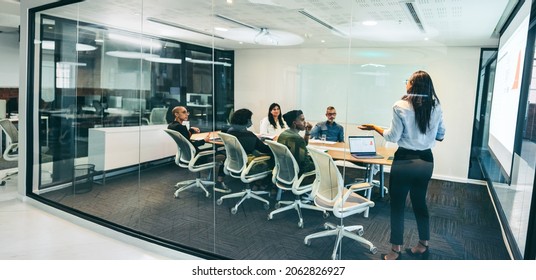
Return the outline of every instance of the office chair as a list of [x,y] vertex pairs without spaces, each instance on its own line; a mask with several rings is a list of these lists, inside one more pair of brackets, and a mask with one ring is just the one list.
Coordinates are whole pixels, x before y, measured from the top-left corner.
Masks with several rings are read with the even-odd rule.
[[[18,161],[18,130],[12,122],[8,119],[2,119],[0,122],[0,126],[6,136],[6,142],[7,146],[2,155],[5,161]],[[3,178],[0,179],[0,185],[3,186],[10,177],[10,176],[14,175],[18,173],[18,170],[13,172],[9,172],[5,174]]]
[[344,186],[344,182],[342,176],[330,155],[324,152],[311,147],[307,147],[315,165],[316,178],[312,188],[312,194],[315,204],[320,208],[331,212],[341,221],[337,225],[329,223],[324,224],[325,231],[318,232],[305,237],[304,242],[306,245],[310,245],[312,239],[328,236],[337,236],[331,258],[335,260],[341,256],[338,253],[343,237],[347,237],[369,246],[370,253],[376,254],[377,249],[371,242],[362,237],[364,232],[362,225],[346,226],[343,223],[345,218],[352,215],[361,213],[374,206],[374,202],[357,194],[356,191],[362,191],[373,187],[368,183],[363,183],[352,185],[348,190]]
[[94,99],[92,103],[95,110],[95,114],[103,117],[107,115],[105,112],[105,110],[100,101],[95,100]]
[[158,124],[167,124],[166,116],[168,109],[166,108],[153,108],[150,113],[149,118],[149,124],[153,125]]
[[197,178],[194,180],[190,180],[179,182],[174,186],[179,187],[174,194],[175,198],[178,198],[181,192],[196,186],[205,192],[206,197],[210,197],[211,193],[207,191],[207,186],[216,184],[214,182],[207,180],[202,180],[200,176],[202,170],[212,170],[215,165],[214,161],[208,159],[206,163],[197,163],[201,158],[214,155],[215,154],[214,150],[201,151],[197,153],[191,142],[180,133],[176,131],[168,129],[164,130],[174,140],[177,145],[177,153],[175,157],[175,162],[179,167],[188,168],[189,171],[197,173]]
[[[273,172],[273,176],[272,180],[279,189],[285,191],[292,191],[295,196],[295,201],[278,201],[275,207],[277,209],[273,211],[268,215],[268,220],[271,220],[275,214],[294,209],[297,211],[299,219],[298,226],[303,229],[304,224],[301,209],[309,209],[323,212],[326,219],[329,215],[327,211],[316,206],[307,203],[308,201],[303,202],[301,196],[312,191],[312,184],[302,185],[304,179],[315,175],[315,171],[310,171],[299,176],[299,167],[294,157],[287,146],[267,139],[266,142],[274,154],[275,160],[275,166]],[[279,208],[282,204],[287,206]]]
[[241,197],[240,201],[236,203],[234,207],[231,208],[231,213],[236,214],[239,206],[247,199],[253,198],[264,203],[264,207],[267,211],[269,208],[269,202],[260,196],[260,195],[269,193],[266,191],[252,191],[249,186],[251,182],[265,178],[273,171],[271,170],[257,170],[259,164],[266,164],[269,159],[270,161],[270,156],[259,156],[254,158],[248,162],[248,157],[243,147],[235,136],[225,133],[220,132],[219,136],[222,140],[224,144],[226,152],[226,159],[224,163],[224,172],[229,175],[235,178],[240,178],[242,182],[246,184],[245,188],[243,191],[222,196],[215,202],[219,205],[223,204],[223,199]]

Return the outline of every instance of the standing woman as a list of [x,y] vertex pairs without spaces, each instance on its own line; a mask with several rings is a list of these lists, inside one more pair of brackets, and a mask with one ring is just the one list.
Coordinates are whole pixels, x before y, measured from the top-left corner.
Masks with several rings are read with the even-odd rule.
[[282,131],[286,130],[288,126],[285,123],[282,117],[280,105],[276,103],[272,103],[269,108],[268,112],[268,116],[262,119],[260,125],[260,135],[270,135],[275,136],[279,135]]
[[426,203],[426,195],[429,181],[432,175],[434,165],[431,148],[435,146],[435,142],[444,140],[445,131],[440,103],[434,89],[431,77],[425,71],[416,71],[409,79],[406,84],[407,94],[393,105],[393,118],[390,128],[385,130],[373,124],[365,124],[358,127],[364,130],[374,130],[383,136],[387,141],[397,143],[399,147],[395,154],[390,175],[391,232],[390,238],[391,250],[388,254],[382,254],[382,259],[389,260],[396,260],[401,259],[401,248],[403,244],[404,224],[404,214],[406,198],[409,192],[417,224],[419,236],[419,242],[411,248],[406,249],[407,254],[414,258],[428,259],[429,255],[429,247],[428,243],[430,238],[429,215]]

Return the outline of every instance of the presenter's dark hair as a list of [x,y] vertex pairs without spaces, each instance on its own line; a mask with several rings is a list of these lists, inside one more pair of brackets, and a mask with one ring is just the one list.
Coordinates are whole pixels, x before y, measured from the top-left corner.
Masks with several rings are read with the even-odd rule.
[[272,103],[269,107],[268,114],[268,119],[270,123],[274,128],[275,129],[277,129],[276,123],[271,112],[275,107],[278,107],[280,111],[280,113],[278,116],[278,120],[281,127],[282,128],[286,127],[285,126],[282,118],[281,107],[280,105],[276,103]]
[[413,73],[408,82],[410,87],[407,90],[407,94],[403,96],[402,100],[406,100],[412,104],[415,114],[415,121],[421,133],[425,134],[430,124],[431,113],[433,109],[439,102],[439,100],[435,92],[432,80],[427,72],[420,70]]
[[253,114],[250,110],[246,109],[238,109],[240,110],[235,111],[232,116],[231,119],[231,124],[240,125],[247,125],[249,120],[251,120],[252,114]]
[[303,114],[302,110],[293,110],[288,112],[283,115],[283,118],[289,127],[293,127],[293,123],[299,116]]

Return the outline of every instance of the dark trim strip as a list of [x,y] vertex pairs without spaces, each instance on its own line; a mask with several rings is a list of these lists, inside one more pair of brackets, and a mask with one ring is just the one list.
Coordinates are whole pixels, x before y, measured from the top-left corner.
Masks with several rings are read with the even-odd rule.
[[486,169],[482,164],[479,157],[478,161],[481,169],[486,179],[488,191],[489,191],[491,195],[503,229],[505,233],[508,244],[507,244],[511,251],[514,259],[518,260],[522,259],[521,251],[520,250],[510,226],[498,197],[494,187],[493,188],[493,183]]

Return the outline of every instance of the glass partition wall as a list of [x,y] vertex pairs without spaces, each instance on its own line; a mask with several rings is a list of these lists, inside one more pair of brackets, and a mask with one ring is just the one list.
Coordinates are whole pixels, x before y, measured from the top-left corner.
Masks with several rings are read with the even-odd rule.
[[[260,121],[269,114],[270,103],[279,103],[282,114],[295,109],[303,110],[306,122],[316,123],[326,120],[326,108],[333,105],[337,111],[336,120],[344,127],[345,135],[372,134],[380,141],[378,134],[358,130],[356,125],[373,121],[382,126],[390,126],[391,106],[404,92],[406,79],[417,69],[441,69],[451,53],[440,46],[433,50],[356,48],[361,41],[354,18],[365,4],[354,1],[291,1],[275,5],[253,1],[204,1],[184,0],[132,1],[88,0],[81,2],[37,10],[31,15],[35,21],[32,70],[34,78],[33,122],[38,123],[35,133],[39,147],[35,160],[40,181],[31,191],[49,202],[108,225],[153,241],[207,258],[264,259],[378,259],[368,246],[346,238],[334,252],[335,237],[314,239],[308,247],[304,245],[304,237],[324,229],[325,221],[335,225],[365,224],[363,238],[373,237],[366,231],[375,222],[364,218],[362,213],[346,217],[303,209],[303,223],[294,209],[269,216],[280,205],[276,187],[271,184],[272,175],[250,184],[220,171],[225,152],[217,138],[214,145],[206,147],[214,156],[201,160],[213,167],[199,171],[185,163],[177,164],[178,144],[164,131],[173,119],[170,109],[183,105],[190,115],[184,125],[206,132],[226,130],[236,109],[247,108],[253,112],[251,131],[260,134]],[[225,175],[223,182],[235,193],[247,189],[267,192],[260,195],[270,204],[250,198],[235,208],[241,197],[219,200],[226,194],[207,184],[208,195],[198,186],[176,193],[186,181],[201,179],[215,184],[219,175]],[[363,167],[345,164],[346,157],[338,157],[338,170],[344,183],[359,181],[366,175]],[[385,252],[390,249],[386,233],[373,244]],[[338,17],[315,18],[328,8],[334,10]],[[372,95],[381,97],[375,107],[363,101]],[[294,26],[293,32],[279,31],[281,21]],[[291,191],[284,191],[280,199],[293,202],[295,198]],[[473,58],[462,50],[452,50],[464,60]],[[397,21],[396,25],[405,30],[412,27]],[[334,25],[330,29],[316,19]],[[380,187],[372,190],[378,195]]]

